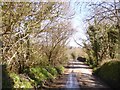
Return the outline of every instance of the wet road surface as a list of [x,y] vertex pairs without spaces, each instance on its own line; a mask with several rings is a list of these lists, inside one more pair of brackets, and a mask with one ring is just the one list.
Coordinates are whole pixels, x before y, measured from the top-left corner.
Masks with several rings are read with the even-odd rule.
[[110,90],[109,86],[103,82],[97,77],[92,75],[92,69],[90,68],[82,62],[76,61],[71,61],[70,63],[69,61],[68,67],[67,65],[64,73],[60,78],[59,78],[54,81],[50,86],[50,88],[59,88],[67,90],[87,90],[85,89],[90,90],[99,90],[104,89],[108,90],[108,89]]
[[76,74],[72,71],[68,76],[67,82],[65,88],[69,89],[73,88],[71,89],[79,89],[80,88],[79,85],[78,80],[77,82]]

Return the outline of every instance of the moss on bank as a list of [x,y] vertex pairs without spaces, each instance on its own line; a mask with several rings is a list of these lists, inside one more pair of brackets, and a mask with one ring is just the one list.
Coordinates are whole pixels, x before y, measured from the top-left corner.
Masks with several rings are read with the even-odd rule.
[[95,69],[93,73],[97,75],[106,82],[113,88],[120,88],[120,61],[112,61],[104,63],[101,67],[100,67],[96,69]]

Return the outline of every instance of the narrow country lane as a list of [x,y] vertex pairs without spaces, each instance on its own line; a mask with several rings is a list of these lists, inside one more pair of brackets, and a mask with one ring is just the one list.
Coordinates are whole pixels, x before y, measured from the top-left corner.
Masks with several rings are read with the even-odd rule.
[[110,87],[109,87],[102,81],[97,77],[93,75],[92,74],[92,69],[88,66],[86,65],[82,62],[76,61],[72,61],[71,63],[70,61],[70,65],[66,68],[70,68],[70,70],[72,70],[75,74],[76,72],[76,77],[78,82],[80,86],[80,89],[84,90],[85,89],[89,89],[87,90],[92,89],[98,90],[101,89],[109,89],[110,90]]
[[110,90],[110,88],[103,82],[97,77],[92,75],[92,69],[88,68],[90,67],[86,65],[82,62],[76,61],[70,61],[68,64],[68,66],[66,66],[64,74],[59,78],[55,80],[52,84],[50,84],[49,88],[60,88],[68,90],[77,90],[75,89],[79,90],[83,90],[86,89],[84,90],[89,89],[87,90],[91,89],[90,90],[94,89],[92,90],[96,89],[94,90],[105,89]]
[[79,89],[79,87],[80,89],[79,84],[76,77],[76,73],[73,72],[73,71],[68,75],[67,84],[66,82],[66,87],[64,88],[71,89],[71,88],[74,89]]

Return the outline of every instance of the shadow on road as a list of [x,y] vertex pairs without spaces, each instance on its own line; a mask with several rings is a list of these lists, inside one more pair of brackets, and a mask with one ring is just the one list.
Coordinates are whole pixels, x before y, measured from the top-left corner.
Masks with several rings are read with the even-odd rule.
[[48,87],[47,88],[47,89],[51,89],[52,90],[52,89],[65,90],[102,90],[100,89],[107,90],[111,90],[107,85],[98,78],[96,76],[92,75],[92,69],[88,66],[82,62],[76,61],[72,62],[74,61],[70,62],[69,62],[67,66],[64,67],[66,68],[64,74],[58,78],[53,81],[53,83],[49,83]]
[[44,89],[47,90],[45,89],[51,90],[55,89],[56,90],[62,89],[61,90],[65,87],[67,79],[67,78],[69,74],[66,73],[62,75],[54,80],[52,81],[54,82],[51,82],[47,83],[45,87],[42,89]]
[[95,90],[104,89],[108,90],[109,89],[110,90],[110,88],[98,78],[95,76],[89,74],[83,73],[81,73],[81,75],[78,79],[79,84],[80,82],[80,87],[84,89],[90,89],[94,90],[95,88]]
[[78,68],[90,69],[92,68],[85,66],[66,66],[64,67],[69,69],[70,68],[76,69],[74,68],[80,69]]

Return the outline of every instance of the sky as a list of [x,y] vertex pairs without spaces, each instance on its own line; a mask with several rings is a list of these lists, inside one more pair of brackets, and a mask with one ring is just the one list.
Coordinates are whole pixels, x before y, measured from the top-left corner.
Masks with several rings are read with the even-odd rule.
[[[70,39],[69,45],[74,47],[78,47],[80,46],[76,44],[74,40],[75,39],[78,43],[82,45],[82,40],[80,39],[87,39],[86,36],[85,32],[86,34],[87,23],[85,23],[85,19],[88,15],[89,17],[90,12],[86,6],[85,8],[86,4],[86,3],[95,2],[93,3],[100,2],[104,2],[102,1],[107,2],[113,2],[115,1],[113,0],[70,0],[71,4],[70,8],[71,7],[74,8],[75,14],[73,19],[72,17],[72,21],[71,19],[73,29],[77,31],[74,35],[73,33],[73,35]],[[119,0],[115,0],[117,3],[118,1]]]
[[[82,44],[82,40],[80,39],[86,39],[85,31],[86,32],[85,30],[86,24],[84,21],[85,18],[88,13],[88,11],[85,6],[85,3],[83,2],[75,3],[75,1],[71,0],[71,7],[74,8],[75,14],[71,21],[72,25],[72,27],[75,31],[76,29],[76,33],[74,33],[72,37],[70,39],[69,45],[74,47],[78,47],[80,46],[76,44],[74,40],[75,39],[78,43]],[[81,6],[82,4],[82,8]]]

